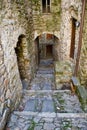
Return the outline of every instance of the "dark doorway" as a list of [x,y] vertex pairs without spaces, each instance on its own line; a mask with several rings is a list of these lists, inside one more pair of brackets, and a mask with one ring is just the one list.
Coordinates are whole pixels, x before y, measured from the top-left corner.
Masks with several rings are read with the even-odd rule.
[[25,78],[25,66],[24,62],[23,49],[23,41],[22,43],[23,39],[24,37],[25,39],[25,34],[24,36],[23,34],[19,36],[16,48],[15,49],[15,50],[17,57],[18,66],[20,77],[22,80]]
[[71,21],[72,19],[72,27],[71,38],[71,42],[70,55],[71,58],[74,58],[75,46],[75,39],[76,27],[76,19],[72,18]]
[[40,54],[39,47],[39,38],[38,36],[35,40],[35,53],[36,51],[35,56],[36,62],[36,66],[38,66],[40,61],[40,56],[39,52]]
[[53,56],[53,45],[47,45],[46,48],[46,57],[49,58]]
[[37,66],[37,69],[39,64],[40,64],[41,60],[47,59],[51,59],[55,60],[58,59],[58,52],[59,52],[57,48],[58,48],[58,44],[59,40],[57,37],[52,34],[46,33],[44,33],[36,37],[35,42],[35,62]]

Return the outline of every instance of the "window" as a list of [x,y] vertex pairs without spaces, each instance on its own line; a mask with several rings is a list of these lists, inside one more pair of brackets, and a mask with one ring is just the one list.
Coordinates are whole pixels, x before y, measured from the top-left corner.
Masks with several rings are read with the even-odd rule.
[[42,12],[45,13],[50,13],[50,0],[42,0]]

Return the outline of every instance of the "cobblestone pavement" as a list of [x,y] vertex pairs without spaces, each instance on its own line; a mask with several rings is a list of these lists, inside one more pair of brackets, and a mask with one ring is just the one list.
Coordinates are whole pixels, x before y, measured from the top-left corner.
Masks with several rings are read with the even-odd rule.
[[81,105],[76,95],[72,95],[70,90],[56,90],[54,82],[54,72],[52,60],[42,60],[36,75],[34,79],[32,81],[29,87],[30,89],[24,89],[22,102],[21,103],[18,109],[12,113],[11,117],[7,125],[7,126],[6,130],[87,130],[87,114],[82,110]]

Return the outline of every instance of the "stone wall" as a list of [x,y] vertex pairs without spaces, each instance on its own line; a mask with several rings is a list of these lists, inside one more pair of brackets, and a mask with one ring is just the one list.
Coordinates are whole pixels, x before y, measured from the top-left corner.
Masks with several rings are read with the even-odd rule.
[[29,62],[28,49],[27,50],[28,47],[27,46],[25,34],[24,36],[23,34],[19,36],[16,48],[15,49],[15,50],[17,57],[18,68],[19,70],[21,80],[29,80],[30,79],[29,66],[30,66]]
[[[55,44],[53,48],[55,53],[56,54],[54,54],[57,60],[61,60],[68,59],[70,55],[71,37],[71,17],[73,17],[79,21],[80,21],[81,7],[81,0],[51,0],[51,13],[42,13],[41,0],[20,0],[22,1],[14,0],[1,0],[0,3],[0,60],[0,112],[0,116],[2,116],[4,108],[5,101],[8,99],[12,101],[13,107],[12,105],[12,110],[17,106],[20,101],[22,93],[22,79],[28,82],[29,83],[31,79],[32,79],[34,75],[39,62],[38,55],[38,46],[35,45],[38,44],[38,36],[44,34],[44,33],[48,34],[52,34],[55,38]],[[83,39],[84,43],[82,51],[81,59],[81,63],[80,65],[82,69],[82,65],[83,67],[82,61],[84,61],[84,65],[86,70],[86,54],[85,56],[86,50],[86,45],[87,37],[86,39],[87,32],[87,28],[86,31],[84,30],[84,37]],[[77,53],[78,36],[79,34],[79,28],[77,28],[76,31],[76,38],[75,40],[76,42],[75,57]],[[85,19],[85,24],[84,28],[86,27],[87,19]],[[25,36],[23,37],[22,38],[20,42],[20,36]],[[20,54],[15,51],[16,48]],[[19,49],[18,48],[22,48],[22,51]],[[81,75],[83,70],[81,69]],[[20,46],[18,44],[19,42]],[[20,59],[17,58],[20,57]]]
[[53,53],[54,57],[53,55],[55,61],[59,61],[60,57],[60,40],[55,36],[54,35],[54,40]]
[[66,85],[70,84],[72,75],[73,73],[74,65],[74,61],[71,59],[62,61],[57,62],[59,61],[54,62],[55,70],[55,77],[56,89],[61,89],[64,84],[68,84]]
[[[43,13],[42,10],[42,4],[40,0],[35,0],[37,1],[33,1],[33,13],[34,29],[34,36],[35,38],[41,34],[46,33],[55,35],[59,40],[57,47],[58,50],[60,50],[59,58],[57,59],[61,60],[65,59],[69,59],[70,55],[71,41],[72,24],[72,20],[71,19],[72,17],[76,19],[78,21],[80,21],[81,17],[80,15],[81,13],[81,0],[51,0],[51,13]],[[75,33],[75,47],[74,58],[76,57],[77,53],[77,49],[79,33],[79,27],[77,27]]]
[[[33,0],[32,5],[33,3],[33,13],[34,29],[34,37],[35,39],[39,36],[43,36],[44,37],[40,39],[40,37],[39,37],[40,41],[39,40],[40,46],[39,45],[40,49],[41,51],[42,49],[41,54],[40,52],[42,58],[45,58],[46,56],[46,45],[49,44],[53,44],[53,48],[54,58],[55,60],[58,59],[59,54],[55,53],[58,52],[57,49],[59,50],[59,41],[57,43],[57,40],[55,45],[54,42],[54,36],[55,36],[59,39],[60,37],[60,32],[61,16],[61,0],[50,0],[51,8],[50,13],[43,13],[42,10],[42,4],[41,0],[35,0],[35,1]],[[48,34],[49,34],[53,36],[53,38],[49,40],[49,38],[47,41],[46,36]]]
[[85,12],[84,23],[83,34],[83,38],[82,47],[80,61],[80,69],[79,67],[80,71],[79,69],[80,73],[79,71],[79,77],[82,85],[84,85],[87,89],[87,2],[86,4],[86,8]]
[[4,63],[4,54],[3,49],[1,43],[1,39],[0,42],[0,118],[3,111],[4,104],[5,100],[5,98],[8,99],[6,98],[10,98],[10,95],[9,92],[10,94],[9,85],[8,73],[6,67]]
[[[18,64],[17,56],[15,50],[16,47],[20,36],[23,35],[25,35],[26,39],[22,39],[23,47],[23,52],[25,64],[24,66],[21,65],[23,68],[26,64],[26,69],[24,70],[24,68],[22,69],[21,70],[25,71],[24,73],[22,73],[24,76],[24,79],[28,81],[29,82],[34,75],[35,71],[35,49],[34,45],[33,29],[32,10],[31,5],[31,1],[23,0],[19,2],[10,0],[9,1],[5,0],[1,1],[0,2],[0,116],[2,116],[4,108],[5,101],[9,99],[12,103],[13,104],[11,109],[13,110],[13,109],[17,107],[17,106],[20,101],[22,93],[22,83],[20,77],[20,72]],[[27,71],[27,76],[26,73]],[[25,78],[25,74],[26,76]]]
[[51,34],[53,34],[53,33],[57,35],[59,35],[60,28],[61,16],[60,18],[61,10],[61,0],[50,0],[51,4],[50,2],[51,6],[51,10],[50,13],[43,13],[42,10],[42,4],[41,0],[35,0],[35,1],[33,0],[33,13],[34,27],[35,32],[34,35],[35,33],[35,38],[39,35],[46,32],[47,34],[47,32]]
[[[68,59],[70,56],[70,50],[71,42],[71,38],[72,24],[71,26],[72,22],[71,19],[72,17],[76,19],[78,21],[80,21],[81,17],[80,15],[81,13],[81,0],[62,0],[61,3],[62,12],[61,15],[61,21],[60,36],[60,43],[61,41],[60,46],[61,46],[60,49],[61,47],[60,51],[61,49],[60,55],[60,59],[66,59],[64,58]],[[76,57],[77,52],[77,48],[79,33],[79,28],[76,28],[75,41],[75,49],[76,47],[75,52],[75,56],[73,57]]]

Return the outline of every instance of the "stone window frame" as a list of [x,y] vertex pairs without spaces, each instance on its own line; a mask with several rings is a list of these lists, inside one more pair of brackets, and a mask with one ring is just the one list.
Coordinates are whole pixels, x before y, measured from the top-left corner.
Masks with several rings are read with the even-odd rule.
[[[43,9],[43,2],[44,0],[42,0],[41,1],[41,9],[43,14],[50,14],[51,12],[51,0],[46,0],[44,1],[46,1],[46,5],[45,12]],[[49,5],[47,5],[48,2],[47,1],[49,1]],[[48,10],[48,8],[49,8],[49,9]]]

